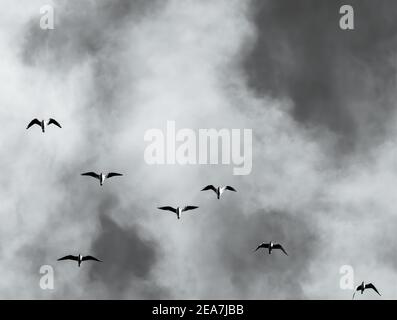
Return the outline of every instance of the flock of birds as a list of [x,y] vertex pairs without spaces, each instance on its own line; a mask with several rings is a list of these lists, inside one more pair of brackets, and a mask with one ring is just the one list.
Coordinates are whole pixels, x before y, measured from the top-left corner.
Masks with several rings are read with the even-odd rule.
[[[114,172],[110,172],[106,174],[93,172],[92,171],[80,174],[83,176],[88,176],[99,180],[100,186],[103,186],[104,181],[112,177],[123,176],[123,174]],[[40,120],[36,118],[29,123],[26,129],[30,129],[33,125],[37,125],[41,127],[43,134],[45,131],[46,127],[52,124],[60,128],[62,128],[58,121],[52,118],[45,120]],[[92,261],[103,262],[100,260],[90,255],[84,256],[80,254],[76,256],[70,254],[58,259],[58,261],[69,260],[76,261],[79,268],[83,261]],[[258,245],[254,251],[255,252],[261,249],[267,249],[269,256],[273,250],[281,250],[284,254],[288,256],[287,252],[281,244],[270,241],[269,243],[263,242]],[[193,206],[190,205],[182,207],[176,207],[166,206],[158,207],[158,209],[171,212],[177,215],[177,219],[180,219],[182,212],[190,211],[199,208],[198,206]],[[226,190],[236,192],[238,191],[231,186],[220,186],[216,187],[213,185],[208,185],[200,191],[212,191],[216,194],[218,201]],[[370,289],[374,290],[379,295],[381,295],[376,287],[371,283],[362,282],[360,285],[355,288],[353,295],[353,300],[357,291],[363,294],[365,290]]]

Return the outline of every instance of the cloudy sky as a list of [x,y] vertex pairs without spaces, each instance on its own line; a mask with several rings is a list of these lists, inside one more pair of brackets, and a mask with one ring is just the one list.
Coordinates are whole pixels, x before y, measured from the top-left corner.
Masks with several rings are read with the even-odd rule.
[[[397,263],[395,230],[397,226],[397,112],[396,103],[397,2],[390,0],[349,0],[355,11],[355,30],[345,31],[339,28],[339,8],[347,2],[323,0],[151,0],[84,0],[80,1],[54,0],[0,0],[3,9],[0,13],[0,143],[2,172],[0,190],[0,298],[8,299],[351,299],[352,291],[339,289],[341,265],[353,266],[355,284],[368,280],[376,285],[385,299],[397,299]],[[144,160],[144,133],[151,128],[165,129],[168,120],[175,121],[177,128],[248,128],[253,130],[253,167],[250,175],[234,176],[230,165],[148,165]],[[181,220],[157,210],[158,205],[199,205],[197,212],[183,216]],[[117,171],[126,174],[99,187],[97,181],[79,176],[85,171]],[[290,255],[251,253],[258,243],[271,240],[282,243]],[[48,3],[55,8],[55,30],[40,30],[40,8]],[[74,262],[56,262],[61,255],[90,254],[102,259],[103,263],[84,263],[80,269]],[[206,184],[233,185],[239,192],[226,194],[219,202],[213,194],[199,191]],[[56,118],[64,128],[50,127],[44,135],[38,127],[25,130],[27,123],[36,118]],[[39,285],[41,265],[51,265],[54,269],[54,290],[42,290]],[[359,298],[378,298],[372,292]]]

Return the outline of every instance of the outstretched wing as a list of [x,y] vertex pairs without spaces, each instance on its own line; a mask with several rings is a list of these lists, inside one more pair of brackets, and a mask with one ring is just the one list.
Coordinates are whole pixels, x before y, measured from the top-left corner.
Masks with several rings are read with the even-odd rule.
[[65,256],[61,258],[57,259],[57,261],[66,260],[71,260],[78,261],[78,257],[76,256],[70,255],[66,255],[68,256]]
[[108,173],[106,176],[106,178],[109,178],[117,176],[123,176],[123,174],[112,172]]
[[381,296],[381,295],[375,286],[371,283],[365,285],[365,289],[373,289],[377,294]]
[[210,190],[215,191],[213,192],[217,193],[217,189],[212,185],[208,185],[201,190],[201,191],[205,191]]
[[285,250],[282,246],[281,244],[275,244],[274,247],[274,249],[280,249],[281,250],[288,256],[287,252]]
[[37,119],[33,119],[28,125],[26,129],[28,129],[35,124],[41,126],[41,122]]
[[226,185],[225,190],[228,190],[236,192],[238,191],[233,188],[234,187],[228,186],[227,186]]
[[183,212],[196,209],[199,207],[197,206],[186,206],[182,209],[182,213]]
[[48,122],[48,125],[53,124],[59,127],[59,128],[63,128],[62,127],[55,119],[51,118],[50,118]]
[[269,244],[263,243],[262,243],[253,251],[255,252],[261,248],[269,248]]
[[176,213],[176,209],[170,206],[165,206],[163,207],[158,207],[158,209],[169,211],[174,212],[172,213]]
[[84,256],[82,259],[82,261],[92,260],[100,262],[102,262],[102,261],[92,256]]
[[88,176],[93,177],[97,179],[100,179],[100,177],[97,173],[93,172],[88,172],[80,174],[83,176]]

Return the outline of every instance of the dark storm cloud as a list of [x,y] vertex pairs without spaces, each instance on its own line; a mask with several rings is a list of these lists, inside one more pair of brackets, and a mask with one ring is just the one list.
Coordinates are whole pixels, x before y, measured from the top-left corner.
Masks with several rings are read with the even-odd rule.
[[[271,0],[267,1],[255,1],[253,8],[254,20],[258,29],[258,38],[253,51],[247,58],[245,65],[249,78],[249,84],[261,94],[269,94],[275,97],[290,97],[295,105],[293,112],[295,119],[304,123],[324,126],[338,135],[340,145],[345,151],[347,147],[353,147],[361,139],[366,140],[364,144],[376,142],[384,135],[386,128],[385,123],[394,107],[390,98],[395,86],[395,65],[390,59],[397,46],[397,22],[394,14],[397,9],[397,2],[384,0],[375,2],[369,0],[337,1],[321,0],[287,1]],[[344,31],[339,28],[339,8],[345,4],[352,5],[355,11],[355,30]]]
[[[160,254],[157,243],[143,236],[143,232],[139,228],[139,226],[123,227],[119,225],[109,217],[101,214],[100,219],[101,226],[100,233],[93,243],[92,250],[98,257],[104,261],[104,267],[97,265],[92,266],[90,273],[92,280],[103,282],[106,286],[107,294],[109,298],[120,298],[124,296],[126,290],[140,291],[140,281],[146,281],[150,283],[150,286],[146,287],[143,292],[138,293],[146,298],[162,298],[167,293],[164,289],[157,286],[151,279],[151,272],[158,259]],[[111,206],[109,203],[105,206]]]
[[[305,297],[302,287],[303,283],[311,278],[308,271],[312,261],[321,247],[321,238],[318,233],[317,225],[303,212],[294,213],[259,210],[251,214],[247,215],[230,208],[218,214],[216,225],[221,226],[217,232],[221,235],[216,245],[222,260],[222,268],[232,281],[235,291],[239,297],[246,298],[250,296],[249,290],[258,283],[262,284],[262,297],[256,298],[279,298],[300,299]],[[290,256],[286,256],[280,251],[275,249],[270,256],[266,250],[261,249],[256,252],[252,251],[262,242],[271,242],[282,244]]]

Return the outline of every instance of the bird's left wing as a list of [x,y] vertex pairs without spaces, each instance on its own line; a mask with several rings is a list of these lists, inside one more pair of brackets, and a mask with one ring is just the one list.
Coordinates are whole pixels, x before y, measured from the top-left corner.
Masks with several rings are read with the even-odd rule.
[[174,208],[170,206],[165,206],[161,207],[158,207],[158,209],[163,210],[170,211],[174,213],[176,213],[177,210]]
[[269,245],[265,243],[262,243],[259,245],[258,246],[254,251],[255,252],[261,248],[268,248],[269,246]]
[[33,125],[35,124],[41,126],[41,122],[37,119],[33,119],[28,125],[26,129],[28,129]]
[[66,255],[68,256],[65,256],[61,258],[57,259],[57,261],[66,260],[71,260],[78,261],[78,257],[76,256],[70,255]]
[[215,192],[216,194],[217,190],[213,185],[208,185],[201,190],[202,191],[206,191],[211,190]]
[[274,247],[275,249],[279,249],[282,250],[288,257],[288,255],[284,248],[283,248],[281,244],[275,244]]
[[97,173],[93,172],[88,172],[80,174],[83,176],[88,176],[93,177],[97,179],[100,179],[100,177]]
[[123,174],[112,172],[108,173],[106,176],[106,178],[109,178],[117,176],[123,176]]
[[50,118],[48,122],[48,125],[53,124],[59,127],[59,128],[63,128],[62,127],[55,119],[51,118]]
[[186,206],[182,209],[182,213],[183,212],[190,210],[196,209],[199,207],[197,206]]
[[102,262],[102,261],[92,256],[84,256],[82,259],[82,261],[92,260],[100,262]]
[[371,283],[365,285],[365,289],[373,289],[377,294],[381,296],[381,295],[375,286]]

